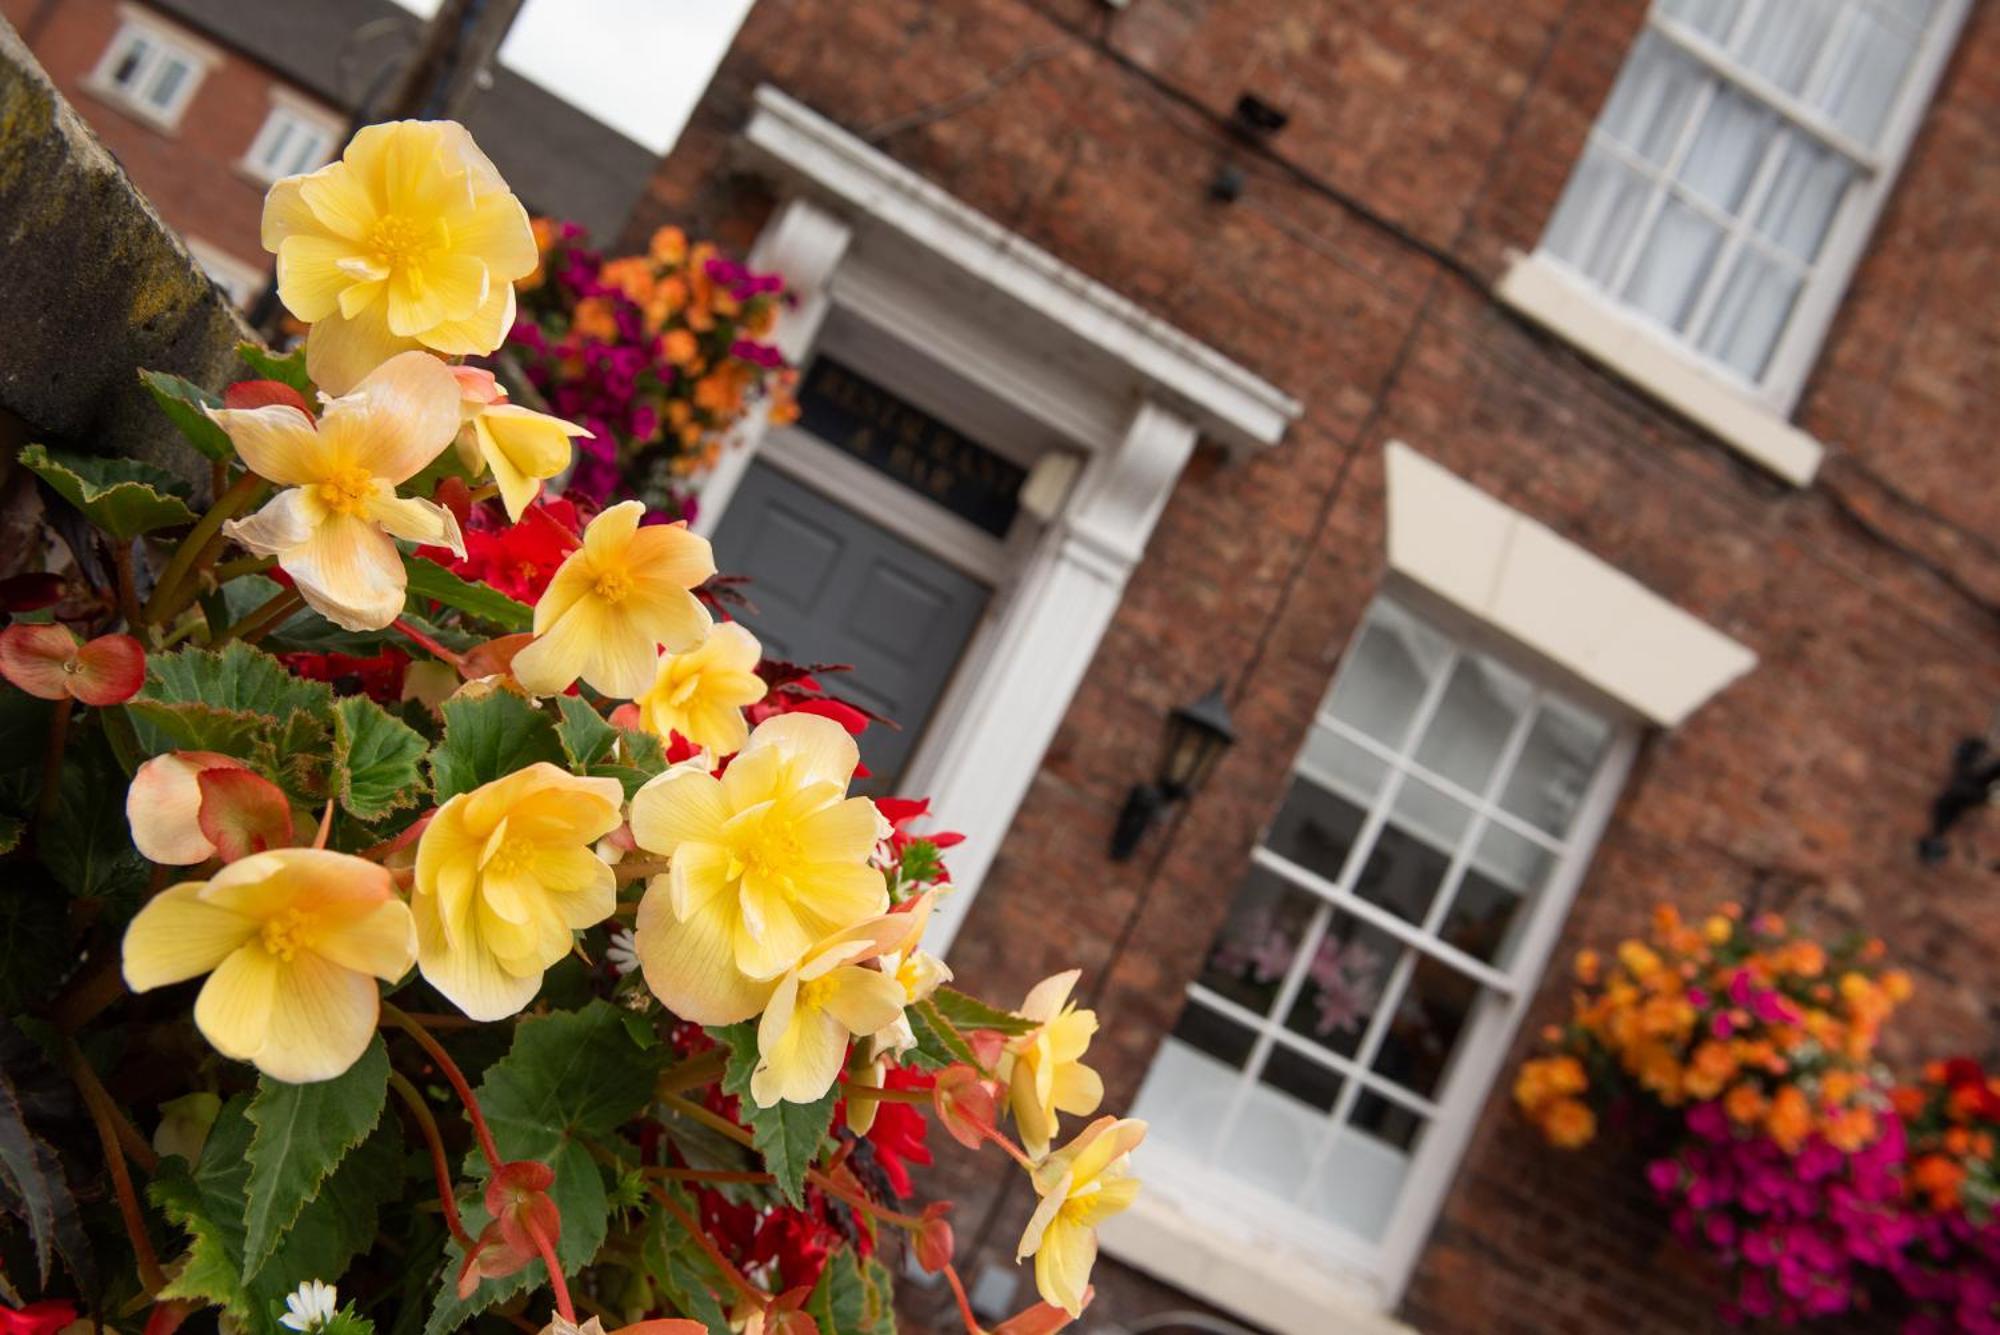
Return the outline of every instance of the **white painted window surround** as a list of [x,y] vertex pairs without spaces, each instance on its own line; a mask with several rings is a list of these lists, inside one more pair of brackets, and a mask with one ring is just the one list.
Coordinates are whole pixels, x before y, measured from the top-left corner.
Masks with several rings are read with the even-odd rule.
[[1656,0],[1534,256],[1518,260],[1498,288],[1502,298],[1795,485],[1810,481],[1823,450],[1787,420],[1956,40],[1970,0]]
[[1399,443],[1388,447],[1389,574],[1312,722],[1289,787],[1133,1109],[1155,1127],[1145,1149],[1147,1189],[1130,1215],[1105,1223],[1105,1249],[1272,1329],[1384,1331],[1455,1173],[1646,726],[1675,724],[1754,661],[1746,651],[1596,559]]
[[287,176],[313,171],[330,160],[339,147],[345,124],[339,116],[282,88],[272,88],[270,110],[239,163],[244,172],[260,182],[270,183]]
[[92,92],[161,129],[170,131],[177,127],[209,68],[221,61],[221,53],[215,46],[143,7],[130,3],[119,6],[121,24],[84,83]]
[[773,338],[795,365],[822,349],[1029,469],[1020,517],[1003,541],[964,542],[966,524],[913,503],[909,495],[799,433],[751,425],[702,486],[698,529],[713,532],[753,455],[823,490],[994,587],[989,606],[903,775],[905,790],[929,795],[944,822],[968,836],[951,858],[956,892],[942,902],[930,930],[938,951],[949,946],[985,876],[1198,437],[1243,453],[1276,444],[1301,405],[1224,357],[1018,237],[773,88],[760,88],[740,148],[788,196],[752,251],[752,266],[781,273],[798,299],[782,314]]

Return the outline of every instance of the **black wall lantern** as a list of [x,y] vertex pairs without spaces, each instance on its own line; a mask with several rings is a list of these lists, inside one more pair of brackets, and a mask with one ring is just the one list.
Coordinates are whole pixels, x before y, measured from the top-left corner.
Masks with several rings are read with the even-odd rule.
[[1950,852],[1945,836],[1964,817],[1977,808],[2000,801],[2000,756],[1984,737],[1966,737],[1954,748],[1951,771],[1932,803],[1930,828],[1918,844],[1919,859],[1926,864],[1935,865],[1944,861]]
[[1219,683],[1194,704],[1178,707],[1169,714],[1164,748],[1155,780],[1133,787],[1117,819],[1109,854],[1115,862],[1130,859],[1147,831],[1166,808],[1198,790],[1224,751],[1235,741],[1235,734]]

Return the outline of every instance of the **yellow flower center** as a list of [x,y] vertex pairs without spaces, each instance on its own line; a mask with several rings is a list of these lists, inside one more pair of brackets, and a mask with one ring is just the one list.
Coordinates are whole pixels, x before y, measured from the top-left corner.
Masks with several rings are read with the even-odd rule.
[[329,510],[339,515],[357,515],[364,511],[373,495],[375,478],[366,468],[356,465],[337,470],[319,484],[318,495]]
[[377,263],[391,270],[409,267],[421,261],[436,245],[438,224],[428,225],[399,215],[385,215],[377,219],[369,229],[366,245]]
[[526,869],[535,856],[536,850],[534,843],[528,837],[516,835],[506,838],[483,865],[482,870],[488,874],[511,875],[519,873]]
[[283,961],[291,961],[300,950],[309,949],[316,934],[317,923],[314,916],[294,908],[289,908],[265,921],[260,932],[261,944],[266,951]]
[[838,986],[837,981],[830,974],[800,983],[796,1005],[802,1010],[823,1010]]
[[624,570],[614,570],[599,571],[593,587],[594,595],[605,602],[615,605],[623,601],[632,592],[632,580]]
[[726,874],[732,880],[751,875],[786,886],[791,883],[791,870],[801,862],[800,845],[789,825],[767,820],[732,848]]

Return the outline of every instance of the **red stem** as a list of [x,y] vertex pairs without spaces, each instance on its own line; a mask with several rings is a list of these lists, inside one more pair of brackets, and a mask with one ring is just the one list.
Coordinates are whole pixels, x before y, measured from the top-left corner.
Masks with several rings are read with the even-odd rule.
[[116,1107],[73,1040],[64,1042],[66,1064],[83,1098],[98,1135],[124,1227],[133,1249],[141,1286],[147,1294],[156,1293],[168,1283],[152,1246],[126,1162],[126,1152],[115,1127],[119,1119]]
[[463,662],[461,656],[413,627],[406,619],[398,618],[393,623],[394,628],[434,656],[463,674]]
[[959,1312],[969,1335],[987,1335],[978,1323],[971,1309],[968,1297],[954,1265],[947,1263],[944,1272],[957,1304]]
[[768,1302],[769,1298],[748,1281],[731,1261],[719,1249],[693,1217],[663,1188],[653,1187],[649,1191],[669,1212],[737,1291],[747,1300],[760,1306]]
[[381,1004],[384,1018],[402,1028],[412,1036],[438,1066],[464,1105],[482,1152],[491,1170],[498,1173],[502,1163],[496,1144],[473,1092],[462,1072],[446,1051],[427,1030],[411,1016],[386,1001]]
[[532,1212],[524,1212],[525,1226],[543,1260],[548,1273],[558,1313],[568,1323],[575,1326],[575,1313],[565,1279],[553,1246]]
[[463,1227],[452,1187],[451,1176],[438,1125],[419,1092],[401,1073],[391,1071],[389,1081],[412,1113],[428,1146],[432,1159],[441,1208],[451,1237],[469,1254],[473,1250],[474,1242]]

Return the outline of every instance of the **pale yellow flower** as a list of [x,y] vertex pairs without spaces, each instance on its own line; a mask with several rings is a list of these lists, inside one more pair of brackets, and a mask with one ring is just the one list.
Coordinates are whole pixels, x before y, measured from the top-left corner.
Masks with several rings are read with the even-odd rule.
[[1043,1157],[1058,1129],[1058,1112],[1088,1117],[1101,1103],[1103,1092],[1100,1076],[1081,1061],[1098,1026],[1094,1010],[1078,1010],[1069,998],[1081,971],[1071,970],[1043,980],[1030,991],[1019,1013],[1037,1024],[1036,1029],[1007,1041],[999,1073],[1008,1083],[1010,1106],[1024,1147],[1032,1158]]
[[761,1011],[779,979],[821,941],[888,908],[884,875],[868,863],[879,831],[873,803],[844,793],[859,759],[855,742],[838,724],[817,716],[791,713],[761,723],[719,781],[699,766],[677,768],[652,780],[632,799],[630,828],[639,847],[672,860],[668,873],[652,878],[639,906],[634,942],[654,994],[682,1018],[703,1024],[730,1024]]
[[538,695],[559,694],[580,678],[603,695],[632,700],[653,684],[659,649],[679,653],[695,648],[709,632],[712,619],[691,591],[716,572],[710,544],[680,523],[640,527],[644,505],[630,500],[604,510],[586,528],[581,546],[566,558],[535,606],[534,640],[513,658],[510,671],[523,687]]
[[717,623],[700,646],[688,652],[662,655],[653,684],[636,699],[641,725],[665,741],[677,732],[687,741],[718,756],[732,755],[743,747],[750,731],[742,709],[764,698],[768,686],[754,670],[763,653],[757,639],[738,622]]
[[292,315],[312,326],[307,341],[308,372],[323,391],[342,394],[390,356],[420,346],[448,355],[484,355],[498,348],[515,320],[514,281],[535,269],[539,257],[528,215],[463,127],[453,122],[400,121],[361,128],[338,160],[314,172],[277,181],[267,193],[262,220],[262,245],[277,256],[279,295]]
[[877,966],[896,983],[902,998],[893,1021],[872,1034],[875,1050],[901,1053],[916,1045],[917,1039],[905,1012],[907,1008],[931,996],[937,989],[953,977],[951,969],[940,959],[921,948],[921,941],[938,894],[932,890],[914,900],[894,917],[903,924],[901,937],[882,953]]
[[455,367],[454,372],[460,382],[462,427],[455,441],[461,461],[474,479],[490,472],[509,518],[516,521],[541,491],[542,483],[564,472],[573,457],[572,438],[590,434],[587,428],[512,404],[491,373],[473,367]]
[[209,410],[252,472],[285,488],[253,516],[229,522],[224,531],[254,554],[275,556],[308,604],[339,626],[356,631],[384,628],[405,609],[406,572],[392,537],[464,552],[459,525],[450,511],[429,501],[396,496],[395,487],[422,469],[449,445],[458,427],[458,384],[444,363],[428,353],[410,352],[385,361],[348,394],[330,401],[317,422],[289,405]]
[[592,843],[621,825],[623,794],[617,779],[580,777],[543,761],[448,800],[430,821],[418,844],[412,902],[418,937],[418,962],[425,978],[472,1019],[493,1021],[519,1013],[539,991],[544,972],[570,951],[574,932],[604,921],[616,907],[614,870],[593,851]]
[[352,855],[317,849],[291,848],[253,854],[224,867],[212,880],[171,885],[146,904],[128,926],[123,943],[123,971],[128,986],[137,993],[208,974],[193,1011],[196,1025],[219,1052],[252,1063],[275,1080],[297,1083],[327,1080],[347,1070],[362,1055],[379,1021],[377,978],[393,982],[409,969],[417,948],[410,910],[394,893],[387,869]]
[[851,1039],[869,1035],[900,1016],[905,993],[895,979],[879,969],[863,966],[906,935],[904,915],[896,914],[867,919],[819,943],[777,981],[758,1025],[759,1060],[751,1076],[751,1095],[760,1108],[783,1101],[807,1103],[822,1097],[838,1077]]
[[1017,1260],[1034,1255],[1037,1290],[1043,1299],[1076,1317],[1082,1312],[1097,1251],[1096,1230],[1103,1220],[1130,1208],[1141,1185],[1130,1173],[1129,1156],[1146,1135],[1146,1122],[1105,1116],[1090,1124],[1068,1145],[1050,1155],[1034,1172],[1034,1185],[1041,1199],[1017,1247]]

